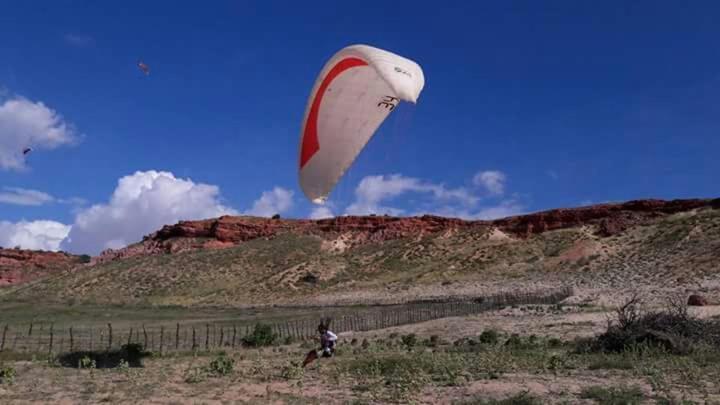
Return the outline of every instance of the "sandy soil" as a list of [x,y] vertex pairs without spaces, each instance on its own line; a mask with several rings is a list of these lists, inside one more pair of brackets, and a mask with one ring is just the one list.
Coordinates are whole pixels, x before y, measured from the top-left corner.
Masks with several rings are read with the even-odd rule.
[[[17,370],[16,382],[0,384],[0,404],[51,403],[57,404],[102,403],[182,404],[189,403],[216,404],[241,403],[350,403],[359,398],[354,389],[357,383],[346,377],[340,378],[337,369],[339,364],[366,356],[356,348],[335,359],[321,361],[311,365],[299,379],[285,377],[282,370],[294,361],[299,361],[308,348],[296,344],[272,349],[246,349],[229,353],[236,361],[234,373],[223,377],[205,377],[196,382],[189,382],[188,376],[200,367],[207,365],[212,358],[207,356],[189,356],[146,359],[144,369],[81,370],[52,366],[40,361],[5,362]],[[522,308],[507,308],[500,311],[465,317],[448,318],[376,331],[340,334],[340,346],[348,348],[350,339],[385,339],[392,334],[414,333],[421,336],[437,335],[449,341],[464,337],[476,336],[485,329],[492,328],[508,333],[557,337],[567,340],[577,336],[590,336],[603,330],[610,313],[595,307],[569,307],[559,310],[548,307],[531,306]],[[500,378],[473,380],[459,386],[428,386],[413,393],[415,403],[444,404],[477,396],[488,398],[503,398],[526,391],[541,398],[547,403],[594,403],[578,397],[583,388],[599,385],[606,386],[632,385],[639,387],[648,398],[655,394],[647,377],[617,370],[580,370],[558,375],[548,372],[519,371],[505,373]],[[700,401],[720,401],[720,388],[708,381],[702,393],[691,389],[678,391]],[[720,305],[690,309],[700,317],[720,316]],[[371,403],[365,395],[362,403]]]

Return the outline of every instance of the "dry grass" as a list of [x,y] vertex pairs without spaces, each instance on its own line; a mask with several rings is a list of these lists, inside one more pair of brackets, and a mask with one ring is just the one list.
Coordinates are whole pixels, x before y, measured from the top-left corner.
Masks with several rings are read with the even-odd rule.
[[328,241],[309,236],[283,235],[270,240],[257,239],[232,248],[119,260],[50,279],[8,295],[4,300],[46,300],[50,297],[62,303],[70,301],[81,304],[121,304],[195,307],[202,306],[236,307],[279,304],[338,304],[388,302],[426,296],[493,293],[497,285],[508,288],[536,283],[549,286],[571,283],[581,288],[630,289],[659,287],[663,290],[682,288],[702,289],[714,283],[716,299],[720,299],[720,210],[702,210],[663,218],[607,238],[598,237],[586,227],[548,232],[525,239],[501,237],[489,230],[459,231],[333,250],[327,248]]
[[[405,327],[372,332],[342,334],[336,357],[317,361],[304,370],[298,366],[311,344],[280,345],[256,349],[245,349],[224,353],[190,353],[143,359],[144,367],[91,368],[91,363],[80,369],[42,361],[3,360],[16,371],[12,382],[0,384],[3,403],[38,402],[69,403],[88,402],[126,403],[131,402],[178,403],[190,401],[205,403],[241,402],[252,403],[456,403],[491,404],[577,403],[677,403],[681,400],[712,403],[720,400],[720,353],[715,349],[689,355],[674,355],[659,350],[629,351],[612,354],[574,352],[574,343],[564,339],[564,333],[540,335],[544,328],[523,325],[527,316],[558,317],[561,323],[573,323],[567,318],[578,312],[532,314],[518,309],[524,316],[507,316],[493,330],[477,327],[458,340],[454,328],[447,328],[439,335],[432,325],[440,320],[417,325],[411,333]],[[577,323],[578,334],[593,334],[593,327]],[[457,325],[467,324],[473,318],[456,319]],[[520,328],[527,328],[524,333],[514,334]]]

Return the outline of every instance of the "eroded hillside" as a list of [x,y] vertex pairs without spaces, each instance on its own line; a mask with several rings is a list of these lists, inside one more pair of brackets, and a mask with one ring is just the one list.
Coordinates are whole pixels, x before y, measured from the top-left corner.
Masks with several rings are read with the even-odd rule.
[[614,289],[637,287],[654,289],[693,288],[720,280],[720,210],[716,201],[696,200],[689,204],[650,202],[554,211],[490,222],[435,218],[346,217],[322,221],[301,221],[224,217],[217,220],[187,222],[163,228],[140,243],[117,252],[106,252],[95,265],[47,279],[11,294],[15,297],[111,303],[244,306],[251,305],[392,302],[435,296],[477,294],[501,288],[568,285]]

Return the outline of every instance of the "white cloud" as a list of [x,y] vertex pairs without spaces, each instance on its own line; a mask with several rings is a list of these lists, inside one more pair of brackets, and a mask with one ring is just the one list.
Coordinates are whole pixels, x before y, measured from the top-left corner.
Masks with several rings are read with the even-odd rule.
[[0,105],[0,169],[11,170],[21,170],[25,168],[25,157],[22,150],[29,147],[36,149],[53,149],[60,146],[73,143],[78,137],[70,124],[66,123],[62,117],[53,110],[47,107],[41,102],[32,102],[23,98],[15,97],[4,100]]
[[28,189],[8,187],[4,187],[2,192],[0,190],[0,203],[30,206],[38,206],[55,201],[54,197],[46,193],[40,191]]
[[260,198],[253,203],[253,207],[244,213],[245,215],[265,217],[269,217],[276,214],[280,214],[288,211],[293,205],[293,192],[280,187],[276,187],[272,190],[263,192]]
[[93,45],[95,42],[94,38],[86,35],[74,34],[69,33],[64,35],[63,38],[66,43],[73,46],[80,47],[85,47]]
[[[521,214],[525,208],[515,198],[509,198],[490,203],[480,204],[483,197],[464,188],[452,188],[415,178],[395,174],[388,176],[369,176],[362,179],[355,191],[356,200],[345,209],[346,213],[352,215],[385,214],[394,216],[407,215],[413,216],[426,214],[467,219],[482,219],[487,220],[501,218]],[[473,179],[474,184],[482,186],[492,196],[497,197],[505,193],[504,184],[508,176],[498,171],[485,171],[477,174]],[[413,198],[404,205],[408,209],[387,205],[390,199],[417,193],[424,198],[419,201]]]
[[11,248],[18,246],[24,249],[56,251],[60,249],[61,241],[66,238],[72,227],[58,222],[45,220],[39,220],[30,222],[22,221],[15,223],[4,221],[0,221],[0,246]]
[[523,206],[514,200],[506,200],[494,205],[481,206],[474,209],[475,210],[462,207],[441,207],[429,210],[422,210],[414,212],[412,216],[418,216],[426,214],[469,220],[493,220],[522,214],[525,212]]
[[504,194],[505,184],[506,180],[506,176],[503,172],[499,171],[491,170],[493,171],[483,171],[476,174],[473,179],[473,183],[478,186],[484,187],[491,195],[500,195]]
[[219,200],[219,189],[215,186],[197,183],[190,180],[176,178],[172,173],[151,170],[132,174],[121,178],[108,203],[94,205],[78,212],[68,238],[62,242],[62,248],[68,252],[95,254],[107,248],[119,248],[138,241],[145,235],[154,232],[164,225],[176,223],[181,220],[212,218],[223,215],[235,215],[237,211],[223,205]]
[[356,198],[355,202],[346,208],[346,213],[352,215],[382,214],[395,215],[402,215],[405,211],[401,209],[380,205],[383,202],[407,193],[417,193],[429,195],[436,201],[454,201],[471,206],[477,203],[480,199],[463,188],[448,189],[444,185],[426,182],[416,178],[408,177],[397,174],[386,176],[369,176],[362,179],[355,191]]
[[312,210],[310,215],[310,219],[320,219],[331,218],[335,217],[335,216],[331,208],[327,206],[319,206],[317,207],[316,207]]
[[558,180],[560,176],[559,175],[555,170],[547,170],[546,173],[548,176],[554,180]]

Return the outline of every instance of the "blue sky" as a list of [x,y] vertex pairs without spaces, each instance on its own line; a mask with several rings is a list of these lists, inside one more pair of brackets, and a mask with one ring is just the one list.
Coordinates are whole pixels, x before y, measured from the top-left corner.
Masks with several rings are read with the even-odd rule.
[[[297,184],[297,156],[300,127],[310,89],[325,61],[343,46],[364,42],[416,60],[424,70],[426,85],[416,106],[404,106],[386,121],[331,197],[333,215],[352,211],[351,207],[409,215],[423,211],[479,218],[598,202],[648,198],[717,197],[720,166],[720,3],[536,1],[478,2],[301,2],[293,1],[139,2],[57,1],[5,3],[0,16],[0,104],[6,108],[0,119],[0,157],[20,144],[8,140],[18,127],[44,119],[65,138],[35,148],[24,168],[0,167],[0,245],[15,243],[30,247],[56,248],[63,233],[56,224],[76,228],[76,240],[103,239],[102,247],[116,247],[133,242],[157,223],[140,218],[141,226],[127,226],[125,217],[148,205],[139,200],[120,208],[111,198],[122,177],[158,179],[154,171],[171,173],[179,188],[197,192],[200,206],[185,207],[185,197],[159,201],[143,215],[166,221],[225,212],[263,214],[274,210],[290,217],[308,217],[314,208],[305,200]],[[447,204],[436,200],[438,187],[472,196]],[[68,250],[97,252],[101,246],[63,241]],[[24,108],[39,114],[44,107],[52,113],[17,121]],[[145,78],[135,65],[139,57],[151,67],[151,75]],[[52,221],[55,230],[49,239],[39,221]],[[96,217],[117,215],[117,224]],[[92,226],[92,205],[99,206]]]

